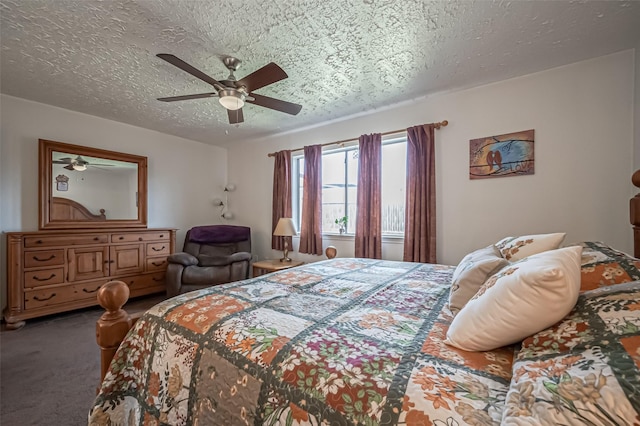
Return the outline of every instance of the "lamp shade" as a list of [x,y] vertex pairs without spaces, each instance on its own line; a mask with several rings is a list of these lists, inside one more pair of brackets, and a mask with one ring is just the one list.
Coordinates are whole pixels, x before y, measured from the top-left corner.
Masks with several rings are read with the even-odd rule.
[[294,224],[292,218],[280,218],[272,235],[279,236],[293,236],[298,235]]

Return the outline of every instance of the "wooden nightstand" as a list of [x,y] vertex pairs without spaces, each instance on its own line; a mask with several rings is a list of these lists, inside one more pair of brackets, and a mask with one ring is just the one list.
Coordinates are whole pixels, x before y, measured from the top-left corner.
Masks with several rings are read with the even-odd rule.
[[262,260],[264,261],[253,262],[253,271],[252,276],[255,277],[268,273],[291,268],[304,264],[304,261],[299,261],[293,260],[290,262],[281,262],[278,260]]

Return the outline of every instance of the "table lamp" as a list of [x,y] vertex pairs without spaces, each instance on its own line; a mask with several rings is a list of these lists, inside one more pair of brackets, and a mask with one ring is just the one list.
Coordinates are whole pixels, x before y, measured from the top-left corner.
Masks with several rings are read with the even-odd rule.
[[[280,236],[289,237],[297,235],[297,232],[294,225],[292,218],[280,218],[273,233],[274,236]],[[291,262],[292,259],[288,257],[288,242],[286,237],[284,240],[284,256],[280,260],[280,262]]]

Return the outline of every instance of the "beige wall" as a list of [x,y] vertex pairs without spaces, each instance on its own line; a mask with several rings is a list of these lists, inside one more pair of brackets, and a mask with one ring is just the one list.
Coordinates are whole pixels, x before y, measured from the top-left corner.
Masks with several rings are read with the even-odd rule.
[[[177,246],[181,248],[186,230],[195,225],[217,223],[221,220],[211,200],[220,194],[226,182],[227,166],[227,153],[224,149],[116,122],[3,95],[0,98],[1,117],[0,156],[0,226],[1,232],[16,231],[32,231],[38,229],[38,142],[39,138],[141,155],[148,157],[148,227],[179,227]],[[4,306],[6,286],[6,240],[3,236],[0,255],[2,299],[0,305]]]
[[[438,262],[455,265],[468,251],[493,243],[506,235],[567,231],[567,242],[586,240],[601,240],[628,252],[632,250],[631,231],[628,218],[628,199],[634,193],[629,179],[633,169],[633,108],[634,60],[633,49],[615,54],[485,86],[421,98],[369,114],[295,133],[284,134],[255,142],[240,143],[228,150],[228,180],[239,185],[233,199],[236,222],[252,225],[255,251],[260,258],[279,256],[270,247],[271,203],[273,160],[267,153],[283,149],[358,137],[362,133],[383,132],[434,121],[449,120],[449,126],[437,132],[437,168]],[[535,175],[470,181],[468,177],[469,139],[518,131],[535,128]],[[325,241],[337,246],[341,256],[353,256],[353,241],[347,238]],[[384,244],[383,255],[391,259],[401,259],[402,244],[389,242]],[[305,259],[315,258],[293,253],[294,257]],[[281,120],[296,120],[282,114]]]

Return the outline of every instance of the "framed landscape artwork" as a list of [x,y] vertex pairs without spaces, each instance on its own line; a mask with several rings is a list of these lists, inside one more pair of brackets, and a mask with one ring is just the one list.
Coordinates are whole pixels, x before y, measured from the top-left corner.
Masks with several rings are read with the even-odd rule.
[[534,129],[524,131],[470,140],[469,175],[470,179],[482,179],[500,177],[528,175],[534,174]]

